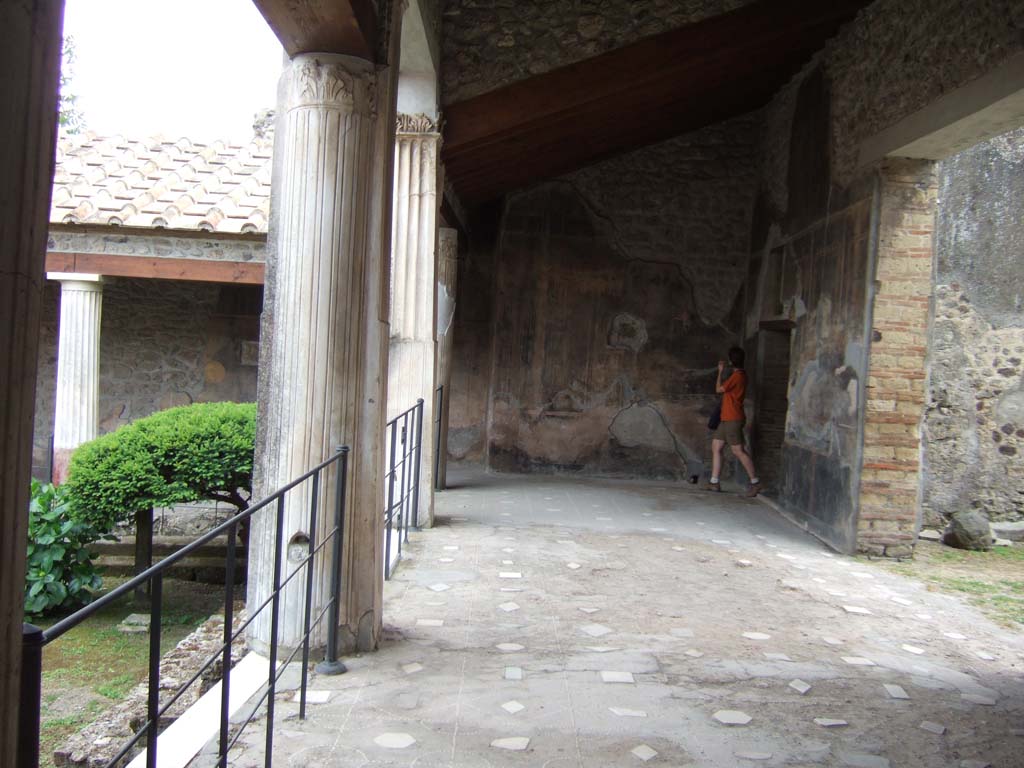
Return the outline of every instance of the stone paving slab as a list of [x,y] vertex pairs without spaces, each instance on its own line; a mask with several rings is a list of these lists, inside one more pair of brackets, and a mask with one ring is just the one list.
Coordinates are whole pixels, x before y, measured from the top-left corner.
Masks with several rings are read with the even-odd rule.
[[[387,638],[378,652],[346,659],[351,672],[339,677],[312,676],[311,687],[332,693],[300,723],[292,703],[280,700],[274,765],[483,768],[510,766],[613,768],[617,766],[956,766],[967,760],[1011,768],[1024,752],[1024,638],[997,627],[959,600],[929,592],[919,584],[831,552],[755,500],[643,483],[468,475],[453,489],[437,495],[438,526],[415,534],[386,590]],[[239,766],[261,760],[262,733],[257,727],[240,740]],[[721,712],[743,712],[750,722],[731,725],[714,719]],[[510,557],[521,579],[501,578]],[[844,726],[823,727],[814,721],[845,720]],[[922,723],[942,724],[942,735],[921,727]],[[847,612],[850,605],[865,607],[869,614]],[[438,569],[440,556],[454,559]]]

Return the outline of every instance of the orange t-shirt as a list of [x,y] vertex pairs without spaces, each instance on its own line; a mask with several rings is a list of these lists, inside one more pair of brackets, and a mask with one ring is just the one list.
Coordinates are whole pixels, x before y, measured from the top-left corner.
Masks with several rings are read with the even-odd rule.
[[746,373],[742,370],[735,370],[732,374],[722,385],[724,391],[722,396],[721,421],[745,421],[743,405],[746,386]]

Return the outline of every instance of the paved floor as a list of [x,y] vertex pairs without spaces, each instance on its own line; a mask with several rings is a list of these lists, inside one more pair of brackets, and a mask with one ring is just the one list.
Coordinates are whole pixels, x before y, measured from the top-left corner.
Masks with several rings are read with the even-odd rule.
[[[386,592],[387,638],[379,652],[351,659],[348,675],[314,678],[311,686],[328,700],[313,707],[306,722],[296,720],[293,703],[280,706],[274,766],[345,766],[603,768],[622,766],[1024,766],[1024,639],[994,625],[960,602],[873,566],[833,554],[758,501],[696,491],[690,486],[471,474],[453,477],[455,488],[437,496],[440,525],[416,535]],[[260,760],[260,728],[255,728],[238,766]]]

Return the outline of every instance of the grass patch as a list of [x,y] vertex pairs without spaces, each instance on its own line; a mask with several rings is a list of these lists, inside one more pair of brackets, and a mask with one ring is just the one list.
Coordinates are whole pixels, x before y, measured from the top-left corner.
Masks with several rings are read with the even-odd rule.
[[934,542],[920,541],[917,546],[914,559],[896,563],[875,562],[890,571],[926,583],[929,589],[957,595],[964,598],[998,623],[1019,630],[1024,624],[1024,546],[996,547],[987,552],[979,552],[953,549]]
[[[42,698],[41,767],[52,768],[52,752],[70,736],[100,716],[104,710],[122,700],[146,676],[148,667],[149,633],[123,634],[116,628],[130,613],[147,613],[147,609],[136,606],[130,595],[105,607],[85,622],[44,648]],[[211,615],[220,611],[223,604],[223,587],[168,579],[164,585],[164,601],[161,625],[161,651],[166,653]],[[104,579],[104,587],[109,590],[122,583],[124,579]],[[52,617],[40,624],[45,627],[54,624],[60,617]]]

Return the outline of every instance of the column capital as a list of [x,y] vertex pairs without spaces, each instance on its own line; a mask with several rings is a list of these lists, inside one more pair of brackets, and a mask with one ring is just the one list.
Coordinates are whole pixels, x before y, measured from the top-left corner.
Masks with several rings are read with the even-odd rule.
[[423,113],[411,114],[399,113],[396,118],[396,134],[403,134],[419,135],[423,134],[437,134],[439,126],[437,120]]
[[338,54],[313,53],[298,55],[292,59],[285,106],[287,111],[305,108],[335,109],[373,117],[377,115],[376,94],[376,72],[372,63],[362,59]]
[[63,287],[69,287],[73,284],[81,284],[75,287],[79,290],[83,290],[102,291],[102,287],[104,280],[102,275],[97,274],[79,273],[47,272],[46,276],[48,280],[56,281],[61,283]]

